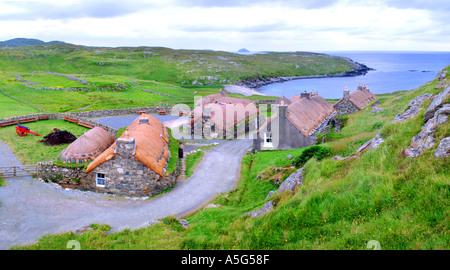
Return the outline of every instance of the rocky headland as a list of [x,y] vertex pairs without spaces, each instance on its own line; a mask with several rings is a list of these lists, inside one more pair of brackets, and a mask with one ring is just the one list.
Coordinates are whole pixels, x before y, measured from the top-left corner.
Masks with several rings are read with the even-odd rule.
[[355,62],[348,57],[342,57],[351,63],[354,68],[350,71],[342,72],[333,74],[315,75],[293,76],[285,76],[263,77],[259,76],[254,78],[247,79],[234,84],[237,85],[242,86],[250,88],[257,88],[261,87],[265,85],[276,83],[280,83],[293,80],[304,79],[322,78],[341,77],[351,77],[365,75],[369,71],[374,69],[367,66],[363,64]]

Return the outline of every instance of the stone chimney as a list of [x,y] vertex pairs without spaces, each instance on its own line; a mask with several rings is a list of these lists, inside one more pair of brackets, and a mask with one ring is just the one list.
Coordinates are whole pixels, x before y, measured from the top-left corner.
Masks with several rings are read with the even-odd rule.
[[145,118],[139,118],[139,125],[144,124],[149,124],[149,120],[146,116]]
[[133,138],[128,138],[128,131],[125,131],[125,136],[116,140],[116,146],[114,152],[116,154],[117,154],[121,155],[125,157],[134,156],[136,151],[136,146],[135,139]]
[[362,87],[360,82],[357,88],[357,90],[363,90],[363,87]]
[[343,96],[344,100],[348,100],[349,98],[349,91],[347,87],[345,87],[345,89],[343,93]]
[[310,97],[310,93],[307,93],[305,90],[303,94],[302,92],[300,95],[302,99],[304,97],[309,99]]

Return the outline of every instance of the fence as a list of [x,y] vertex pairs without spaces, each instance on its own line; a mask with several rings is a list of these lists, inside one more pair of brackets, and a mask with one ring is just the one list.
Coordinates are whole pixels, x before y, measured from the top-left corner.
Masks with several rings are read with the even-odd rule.
[[30,176],[30,174],[35,174],[36,172],[36,166],[34,165],[22,165],[18,166],[0,167],[0,177],[5,178],[9,178],[25,176]]

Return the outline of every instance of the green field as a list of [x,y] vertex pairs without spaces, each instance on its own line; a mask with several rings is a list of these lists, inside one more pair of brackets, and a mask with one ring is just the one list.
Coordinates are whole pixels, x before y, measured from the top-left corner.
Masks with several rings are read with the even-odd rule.
[[[279,151],[263,151],[253,154],[248,153],[243,157],[240,180],[236,189],[220,195],[211,202],[221,207],[201,210],[185,217],[190,224],[189,228],[183,228],[174,217],[169,217],[154,225],[133,231],[129,230],[108,234],[109,225],[95,225],[93,230],[80,235],[69,233],[57,235],[46,235],[36,244],[19,249],[64,249],[68,240],[80,241],[82,249],[192,249],[309,250],[365,250],[368,242],[374,240],[379,242],[382,250],[447,250],[450,245],[449,231],[450,227],[450,158],[436,159],[432,155],[440,140],[450,135],[450,122],[438,127],[435,133],[436,144],[417,158],[406,158],[401,153],[410,143],[413,136],[419,132],[423,124],[424,108],[418,115],[403,123],[392,123],[393,116],[407,108],[407,104],[416,96],[425,93],[437,93],[438,81],[434,80],[413,91],[379,95],[383,112],[372,114],[370,108],[350,115],[342,131],[331,135],[322,146],[331,148],[331,155],[319,161],[313,157],[305,163],[303,185],[293,192],[289,191],[266,198],[269,191],[279,189],[269,178],[257,178],[275,167],[290,168],[292,161],[285,158],[289,154],[296,157],[308,148]],[[380,147],[364,152],[356,159],[334,161],[330,158],[335,155],[348,156],[380,131],[385,141]],[[274,209],[262,217],[250,218],[244,213],[261,208],[269,199],[274,203]],[[421,106],[425,108],[432,102],[428,101]]]
[[4,118],[16,116],[21,115],[31,114],[34,113],[39,112],[37,109],[23,103],[19,101],[13,99],[0,92],[0,118]]
[[195,50],[176,50],[159,47],[131,47],[109,48],[54,44],[11,48],[0,48],[0,70],[5,71],[29,73],[35,71],[43,71],[67,74],[90,74],[97,75],[106,74],[110,75],[133,76],[138,79],[149,80],[154,80],[159,82],[191,85],[195,81],[204,85],[221,85],[259,76],[290,76],[299,75],[330,74],[353,70],[353,65],[343,58],[322,54],[303,52],[273,52],[264,54],[246,55],[217,51]]
[[[353,70],[353,64],[342,58],[323,54],[300,52],[273,53],[250,55],[244,55],[218,51],[188,50],[175,50],[167,48],[153,47],[123,48],[107,48],[54,44],[9,48],[0,48],[0,90],[5,97],[0,97],[0,104],[5,106],[0,107],[0,118],[37,112],[70,112],[155,106],[168,106],[178,104],[194,105],[194,97],[215,94],[227,84],[248,79],[275,76],[284,76],[333,74]],[[253,100],[278,98],[253,95],[249,98]],[[6,97],[21,103],[21,107],[6,98]],[[237,93],[230,96],[244,97]]]
[[60,152],[66,148],[69,144],[53,146],[48,146],[40,142],[44,137],[50,133],[52,133],[54,128],[67,131],[78,137],[84,134],[89,129],[72,123],[60,120],[43,120],[45,121],[40,121],[22,124],[26,126],[32,131],[41,135],[41,136],[30,134],[24,137],[19,137],[16,132],[15,125],[6,127],[0,128],[0,138],[5,144],[9,145],[12,151],[22,164],[33,165],[41,161],[47,161],[54,160]]

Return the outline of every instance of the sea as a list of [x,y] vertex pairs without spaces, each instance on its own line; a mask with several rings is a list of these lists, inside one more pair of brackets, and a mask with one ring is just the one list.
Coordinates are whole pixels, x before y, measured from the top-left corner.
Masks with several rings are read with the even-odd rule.
[[266,85],[255,89],[260,93],[272,96],[284,96],[288,98],[305,91],[309,92],[314,91],[324,98],[329,99],[340,99],[346,86],[350,92],[356,90],[358,84],[365,85],[375,94],[380,94],[389,93],[406,90],[413,90],[435,78],[438,73],[444,68],[450,64],[450,52],[364,52],[342,51],[328,52],[325,54],[347,57],[358,63],[364,64],[370,68],[374,69],[364,75],[352,77],[342,77],[302,79]]

